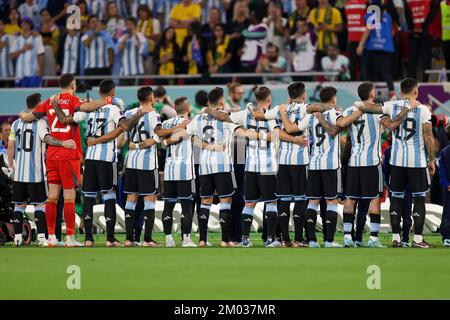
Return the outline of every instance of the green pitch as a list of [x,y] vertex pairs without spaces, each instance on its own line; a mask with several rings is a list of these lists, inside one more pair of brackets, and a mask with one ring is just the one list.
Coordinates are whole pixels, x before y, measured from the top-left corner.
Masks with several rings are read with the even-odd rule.
[[[352,249],[262,248],[259,235],[254,234],[253,239],[255,247],[247,249],[241,248],[57,248],[42,249],[33,247],[13,248],[9,245],[0,249],[0,277],[1,281],[0,299],[392,299],[450,299],[450,249],[442,248],[439,236],[426,236],[427,241],[440,246],[433,249],[392,248],[382,249],[358,248]],[[69,276],[66,269],[73,264],[80,268],[81,290],[69,290],[66,284]],[[367,272],[368,266],[379,266],[381,289],[368,290],[367,281],[371,274]],[[217,246],[220,240],[219,234],[211,234],[210,241]],[[382,237],[384,244],[390,244],[388,235]],[[163,243],[163,235],[158,234],[155,239]],[[103,242],[104,237],[98,236],[97,245]],[[338,234],[337,239],[342,240],[342,235]]]

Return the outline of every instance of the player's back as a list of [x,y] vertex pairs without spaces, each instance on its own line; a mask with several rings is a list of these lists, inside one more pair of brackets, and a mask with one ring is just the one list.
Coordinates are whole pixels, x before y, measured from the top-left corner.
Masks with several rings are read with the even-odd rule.
[[[320,123],[317,118],[312,115],[308,115],[309,119],[309,132],[311,137],[310,142],[311,147],[310,170],[334,170],[340,168],[340,155],[339,134],[335,136],[329,135]],[[323,115],[327,121],[333,125],[336,125],[336,120],[340,117],[340,113],[334,109],[323,112]]]
[[18,182],[33,183],[37,183],[43,181],[45,176],[45,166],[44,162],[45,156],[45,146],[43,139],[49,132],[46,122],[43,118],[29,123],[19,119],[12,123],[12,134],[9,138],[15,141],[14,158],[15,171],[14,172],[14,181]]
[[[166,158],[164,170],[164,181],[179,181],[190,180],[194,178],[193,156],[191,139],[187,138],[178,143],[167,146],[166,153]],[[176,127],[186,120],[185,118],[178,116],[165,121],[162,124],[163,129],[170,129]]]
[[[381,116],[378,114],[364,113],[355,121],[349,126],[349,134],[352,145],[349,166],[355,167],[372,166],[377,166],[381,161],[381,138],[380,125]],[[344,111],[343,116],[349,116],[358,110],[353,106]]]

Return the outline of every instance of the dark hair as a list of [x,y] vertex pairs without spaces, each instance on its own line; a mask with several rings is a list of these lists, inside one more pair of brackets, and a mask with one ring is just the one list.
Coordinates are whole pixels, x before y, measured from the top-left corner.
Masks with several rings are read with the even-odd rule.
[[267,49],[270,48],[275,48],[277,53],[279,53],[279,47],[276,45],[270,42],[267,44]]
[[153,89],[149,86],[145,86],[147,87],[141,87],[137,92],[137,97],[140,102],[144,102],[148,100],[151,95],[153,94]]
[[150,18],[152,17],[152,12],[150,8],[146,4],[142,4],[138,6],[136,13],[139,13],[139,11],[145,11],[147,14],[149,19]]
[[42,15],[43,12],[49,12],[50,13],[48,8],[42,8],[39,13],[39,15]]
[[133,17],[129,17],[125,20],[128,22],[128,21],[131,22],[136,26],[137,22],[135,18]]
[[416,79],[412,78],[406,78],[400,82],[400,88],[402,93],[407,94],[411,92],[418,86],[418,82]]
[[184,96],[180,97],[178,97],[174,102],[174,106],[177,113],[177,114],[181,114],[187,111],[186,104],[188,98]]
[[114,81],[110,80],[111,79],[101,80],[99,87],[99,92],[104,95],[109,93],[115,88],[115,84]]
[[369,82],[364,82],[358,86],[358,96],[360,97],[361,101],[365,101],[369,99],[370,98],[370,94],[374,88],[374,87],[373,83]]
[[98,16],[96,15],[89,15],[88,19],[87,20],[87,24],[89,24],[91,20],[95,18],[98,19]]
[[[174,28],[170,27],[167,27],[162,33],[159,44],[161,45],[159,46],[166,49],[169,44],[167,37],[167,34],[170,29],[174,30],[175,32]],[[172,44],[176,45],[176,34],[173,39],[171,41]]]
[[325,87],[323,87],[320,91],[319,98],[320,96],[320,100],[322,103],[326,103],[329,102],[336,96],[337,92],[336,88],[329,86]]
[[41,101],[41,94],[39,93],[34,93],[30,95],[26,98],[27,109],[32,109],[36,107]]
[[17,13],[18,17],[19,24],[20,24],[21,18],[22,18],[20,13],[17,8],[10,8],[8,12],[8,17],[7,21],[10,23],[11,23],[11,21],[9,17],[14,10]]
[[303,22],[307,23],[307,21],[308,23],[307,18],[303,17],[301,17],[297,18],[297,22],[296,20],[297,23],[301,21],[302,22]]
[[291,84],[290,84],[287,89],[288,90],[288,94],[291,99],[297,99],[302,96],[305,92],[305,87],[304,83],[300,82],[295,82]]
[[223,89],[219,87],[215,87],[215,88],[211,90],[208,94],[208,103],[211,105],[217,105],[222,98],[224,97],[224,91]]
[[263,101],[267,99],[271,94],[271,90],[268,87],[264,86],[258,86],[254,91],[254,96],[255,94],[256,101]]
[[72,74],[64,74],[60,76],[59,80],[59,84],[60,88],[68,88],[71,83],[75,80],[75,76]]
[[205,90],[201,90],[197,92],[195,96],[195,103],[200,107],[206,107],[208,103],[208,94]]
[[166,95],[166,89],[161,85],[157,87],[154,92],[155,96],[155,97],[160,98]]

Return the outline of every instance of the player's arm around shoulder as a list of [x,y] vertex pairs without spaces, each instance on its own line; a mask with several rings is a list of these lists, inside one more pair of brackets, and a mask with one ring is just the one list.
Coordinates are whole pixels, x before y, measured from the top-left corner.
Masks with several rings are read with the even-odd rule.
[[284,129],[287,133],[292,134],[297,133],[301,131],[297,124],[293,123],[289,118],[287,112],[287,105],[284,104],[279,106],[279,111],[280,115],[284,128]]
[[424,140],[425,145],[429,161],[428,167],[429,169],[430,175],[434,175],[436,170],[435,161],[435,155],[436,151],[435,140],[433,133],[431,119],[431,112],[425,106],[421,111],[423,110],[423,116],[421,117]]
[[343,114],[343,116],[339,117],[336,121],[336,125],[341,128],[343,129],[347,128],[351,125],[359,118],[363,115],[363,113],[360,109],[355,107],[351,107],[351,108],[345,110]]
[[333,137],[337,136],[343,129],[340,127],[336,125],[337,119],[338,121],[341,116],[337,111],[330,110],[331,114],[334,120],[333,123],[328,121],[322,113],[314,113],[314,116],[319,122],[327,133],[329,136]]
[[393,119],[392,117],[393,111],[393,107],[392,102],[389,102],[384,104],[386,105],[383,107],[383,111],[384,115],[381,119],[381,124],[386,128],[390,130],[394,130],[398,128],[406,117],[407,117],[409,112],[418,106],[414,103],[404,107]]

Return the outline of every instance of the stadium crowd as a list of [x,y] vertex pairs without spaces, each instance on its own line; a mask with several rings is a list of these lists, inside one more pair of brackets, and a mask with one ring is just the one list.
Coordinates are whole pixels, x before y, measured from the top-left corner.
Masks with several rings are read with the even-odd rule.
[[[424,71],[431,68],[434,60],[445,60],[446,68],[450,70],[450,4],[448,0],[344,0],[175,0],[0,0],[0,77],[17,77],[16,86],[39,86],[42,77],[68,73],[80,75],[114,75],[119,76],[154,75],[168,76],[178,74],[201,75],[201,78],[179,80],[183,82],[198,83],[212,82],[208,75],[219,73],[272,73],[320,71],[334,71],[338,74],[326,76],[328,80],[357,80],[386,81],[390,91],[393,91],[393,80],[412,75],[425,82],[428,78]],[[67,29],[66,7],[74,3],[80,7],[81,30]],[[365,10],[372,4],[381,7],[381,20],[376,29],[367,29],[376,21]],[[274,77],[262,79],[289,83],[289,77]],[[228,79],[215,77],[215,81],[222,82]],[[15,84],[3,81],[2,86],[10,86]],[[136,83],[125,78],[123,84]],[[173,78],[163,83],[176,83]],[[311,80],[315,78],[303,77],[299,80]],[[255,82],[253,78],[243,80]]]

